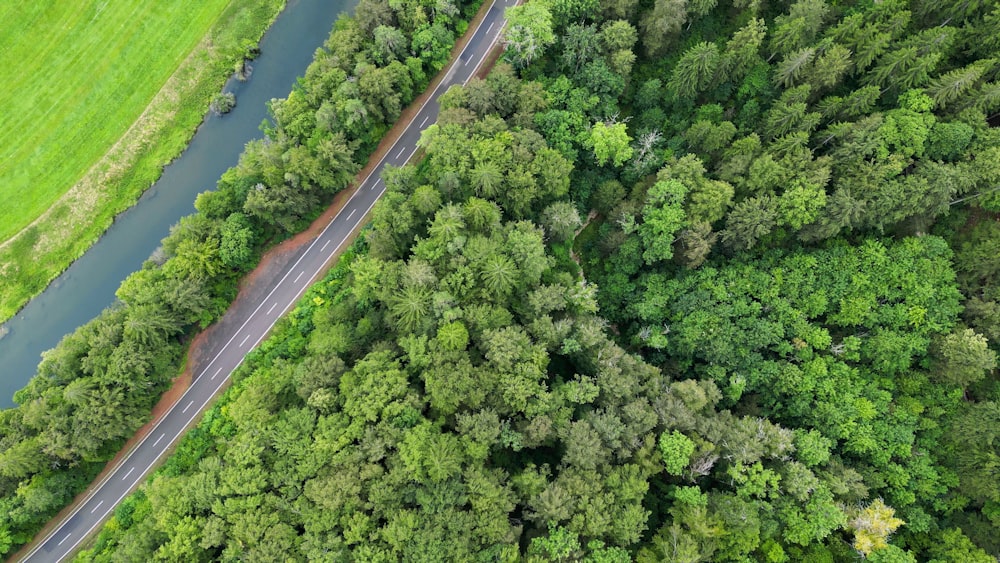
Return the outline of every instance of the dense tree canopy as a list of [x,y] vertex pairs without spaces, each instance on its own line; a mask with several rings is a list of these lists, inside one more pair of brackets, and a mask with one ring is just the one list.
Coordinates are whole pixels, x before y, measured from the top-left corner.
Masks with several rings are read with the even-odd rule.
[[[526,555],[543,559],[573,556],[612,561],[673,555],[669,533],[704,556],[749,554],[761,548],[760,531],[739,524],[746,516],[770,530],[773,546],[808,546],[843,530],[851,515],[842,507],[866,496],[859,474],[831,457],[832,440],[814,431],[801,435],[756,417],[719,410],[724,395],[714,381],[675,380],[609,340],[593,292],[573,262],[559,261],[556,249],[565,243],[532,221],[551,221],[552,205],[539,212],[545,200],[565,196],[565,190],[540,190],[541,203],[516,207],[521,196],[503,189],[490,200],[478,196],[473,175],[448,186],[453,159],[468,158],[506,178],[554,159],[537,132],[500,151],[489,147],[515,132],[495,114],[467,116],[465,126],[453,122],[467,107],[449,106],[438,129],[425,138],[427,154],[422,167],[388,171],[389,190],[359,248],[308,296],[204,425],[197,437],[200,459],[178,460],[151,482],[139,503],[152,515],[105,537],[91,557],[170,557],[183,546],[186,559],[214,559],[249,551],[255,558],[278,552],[294,559],[315,559],[321,552],[362,559],[449,561]],[[175,502],[177,494],[197,484],[210,484],[204,502]],[[701,545],[707,536],[726,538],[721,544]]]

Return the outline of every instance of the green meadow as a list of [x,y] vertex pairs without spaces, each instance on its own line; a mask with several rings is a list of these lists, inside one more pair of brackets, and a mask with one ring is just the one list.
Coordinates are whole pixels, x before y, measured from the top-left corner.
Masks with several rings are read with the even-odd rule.
[[115,214],[131,205],[159,174],[162,166],[181,152],[206,111],[211,95],[217,92],[250,41],[255,43],[282,7],[284,0],[155,0],[26,0],[0,3],[0,167],[0,321],[5,320],[91,245],[110,223]]
[[220,14],[229,0],[168,1],[131,0],[83,2],[77,1],[11,2],[0,8],[0,45],[7,46],[0,54],[0,146],[0,232],[0,240],[5,240],[35,219],[83,175],[141,114],[145,107]]

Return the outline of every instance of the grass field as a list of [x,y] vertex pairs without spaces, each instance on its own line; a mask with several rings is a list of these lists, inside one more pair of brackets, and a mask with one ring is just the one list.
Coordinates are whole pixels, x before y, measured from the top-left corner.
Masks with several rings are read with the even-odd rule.
[[159,174],[161,166],[180,153],[206,111],[210,97],[219,90],[248,39],[255,43],[283,5],[285,0],[16,0],[0,3],[0,223],[0,321],[4,321],[93,243],[121,210],[132,204]]
[[40,215],[93,165],[138,117],[155,94],[216,20],[230,0],[161,0],[4,2],[0,10],[0,46],[0,105],[0,201],[0,240],[6,240]]

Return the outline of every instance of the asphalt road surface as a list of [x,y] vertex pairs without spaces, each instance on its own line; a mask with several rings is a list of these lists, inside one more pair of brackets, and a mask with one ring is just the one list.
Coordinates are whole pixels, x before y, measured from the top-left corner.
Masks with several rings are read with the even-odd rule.
[[[80,543],[105,520],[124,497],[136,488],[171,445],[177,441],[189,425],[196,419],[248,353],[262,341],[278,319],[290,309],[312,282],[325,272],[332,257],[362,222],[384,191],[381,175],[384,165],[402,166],[414,155],[421,131],[436,121],[439,109],[437,97],[453,84],[464,84],[472,77],[499,36],[505,23],[503,10],[516,4],[516,0],[494,0],[483,20],[444,78],[373,171],[318,237],[292,258],[266,297],[259,304],[238,326],[206,368],[197,374],[188,390],[118,467],[92,488],[90,496],[21,561],[45,562],[67,560]],[[228,335],[218,334],[221,340]]]

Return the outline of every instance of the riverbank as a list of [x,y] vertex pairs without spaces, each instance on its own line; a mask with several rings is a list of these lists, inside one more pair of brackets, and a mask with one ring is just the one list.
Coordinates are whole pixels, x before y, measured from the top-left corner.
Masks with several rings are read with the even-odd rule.
[[183,151],[205,116],[210,99],[220,90],[248,45],[256,44],[284,6],[284,0],[270,0],[254,3],[242,0],[233,0],[223,11],[134,122],[103,156],[87,170],[84,176],[33,222],[0,245],[0,322],[6,321],[96,242],[120,213],[134,204],[162,173],[163,167]]

